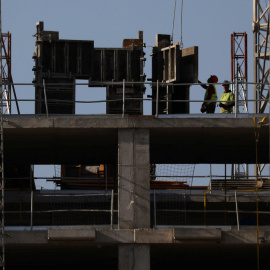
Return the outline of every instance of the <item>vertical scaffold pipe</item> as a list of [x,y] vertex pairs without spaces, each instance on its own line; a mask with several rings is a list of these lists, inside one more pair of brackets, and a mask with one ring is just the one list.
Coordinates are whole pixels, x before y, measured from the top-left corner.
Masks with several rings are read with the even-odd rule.
[[1,184],[2,193],[1,204],[1,210],[2,214],[1,225],[1,244],[2,248],[1,265],[3,270],[5,269],[5,241],[4,237],[5,233],[5,215],[4,208],[5,204],[4,203],[5,199],[5,195],[4,191],[5,187],[4,172],[4,149],[3,145],[4,141],[3,128],[3,80],[2,76],[3,72],[2,65],[2,29],[1,8],[1,0],[0,1],[0,84],[1,104],[1,150],[1,179],[2,177]]
[[156,98],[156,114],[155,116],[157,119],[158,115],[158,109],[159,95],[159,82],[157,79],[157,83]]
[[113,222],[114,208],[114,192],[112,189],[111,194],[111,229],[113,229]]
[[206,225],[206,212],[207,198],[207,194],[210,190],[209,189],[205,191],[204,194],[204,225]]
[[32,232],[33,228],[33,205],[34,203],[33,196],[34,198],[33,194],[34,196],[33,191],[32,188],[30,192],[31,192],[31,210],[30,225],[30,229]]
[[122,118],[124,118],[125,110],[125,79],[123,79],[123,101],[122,114]]
[[156,221],[156,193],[154,189],[154,201],[153,199],[154,205],[154,226],[155,228],[157,224]]
[[238,204],[237,195],[237,191],[235,191],[235,200],[236,212],[237,224],[238,232],[240,230],[239,223],[239,219]]
[[45,80],[43,79],[44,94],[45,104],[47,119],[48,117],[48,108],[47,97],[46,93]]
[[238,81],[236,78],[235,83],[235,118],[237,118],[238,108]]

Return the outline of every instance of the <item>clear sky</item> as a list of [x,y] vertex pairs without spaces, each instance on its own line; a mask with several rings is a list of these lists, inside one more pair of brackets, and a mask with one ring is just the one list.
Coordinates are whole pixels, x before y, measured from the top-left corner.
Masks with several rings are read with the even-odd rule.
[[[34,77],[32,69],[34,64],[32,57],[35,45],[36,22],[43,21],[45,30],[59,31],[61,39],[94,40],[95,47],[122,47],[122,39],[127,38],[137,38],[139,29],[144,31],[144,41],[147,47],[145,49],[147,59],[145,69],[146,78],[151,78],[151,58],[150,54],[155,43],[155,34],[172,34],[174,7],[175,0],[59,0],[2,0],[2,33],[9,31],[12,35],[12,75],[15,83],[31,83]],[[210,74],[215,74],[219,77],[219,81],[230,80],[231,49],[230,38],[233,32],[247,32],[248,38],[248,80],[253,81],[253,37],[252,32],[253,0],[184,0],[182,24],[182,32],[184,47],[199,46],[199,79],[205,83]],[[177,0],[177,5],[174,32],[174,42],[180,42],[181,26],[181,0]],[[81,99],[91,94],[91,99],[105,99],[105,90],[95,90],[84,87],[79,96],[79,90],[77,97]],[[34,86],[21,87],[17,86],[16,90],[18,98],[34,98]],[[100,106],[93,111],[93,106],[76,109],[78,113],[105,113],[105,106]],[[201,87],[191,86],[191,99],[203,99],[204,91]],[[20,105],[21,113],[34,113],[34,103]],[[151,104],[149,101],[144,109],[145,114],[151,114]],[[197,104],[192,112],[199,113],[200,104]],[[217,87],[219,98],[223,91],[221,86]],[[249,89],[249,98],[253,98],[252,89]],[[151,93],[150,88],[147,88],[146,95]],[[14,105],[12,113],[16,113]]]
[[[174,7],[174,0],[76,0],[2,0],[2,32],[9,31],[12,35],[12,73],[14,82],[22,82],[31,83],[34,77],[32,69],[34,62],[32,58],[34,51],[35,42],[36,22],[44,21],[45,30],[52,30],[59,31],[61,39],[71,39],[94,40],[95,47],[122,47],[122,39],[127,38],[137,38],[139,29],[144,31],[144,41],[147,46],[145,50],[147,59],[145,69],[146,76],[151,79],[151,50],[155,43],[155,34],[172,34]],[[249,81],[253,80],[252,71],[253,67],[252,58],[253,43],[252,28],[252,0],[184,0],[182,32],[184,47],[199,46],[199,78],[202,82],[206,81],[210,74],[217,74],[220,82],[226,79],[230,80],[230,35],[234,32],[248,32],[248,51]],[[174,42],[180,42],[181,24],[181,0],[177,0],[174,34]],[[203,99],[204,93],[203,89],[199,87],[191,87],[191,99]],[[27,90],[21,91],[21,87],[15,87],[19,98],[28,95],[34,97],[34,88],[30,86]],[[98,91],[93,92],[85,87],[84,94],[91,91],[94,98],[100,99]],[[21,105],[22,113],[32,113],[31,106],[26,106],[25,111]],[[145,114],[151,114],[150,103],[145,108]],[[223,91],[220,85],[218,89],[219,97]],[[199,111],[200,105],[199,103],[193,112]],[[150,94],[149,87],[145,95]],[[101,90],[103,94],[105,98],[105,91]],[[249,97],[252,98],[252,91]]]

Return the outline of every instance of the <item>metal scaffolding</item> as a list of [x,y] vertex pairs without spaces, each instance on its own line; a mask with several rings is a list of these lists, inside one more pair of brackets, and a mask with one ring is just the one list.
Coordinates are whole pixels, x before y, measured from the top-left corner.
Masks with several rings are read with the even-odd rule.
[[253,0],[253,26],[252,24],[253,32],[253,40],[254,72],[254,82],[258,83],[254,87],[254,98],[256,101],[254,107],[254,112],[261,113],[265,111],[269,97],[269,7],[270,1]]
[[5,34],[2,31],[1,6],[1,0],[0,1],[0,97],[1,101],[0,110],[0,152],[1,160],[0,169],[1,179],[0,183],[1,195],[0,203],[1,217],[0,225],[1,229],[1,244],[0,263],[0,267],[5,270],[5,206],[5,186],[4,163],[4,145],[3,122],[3,114],[11,114],[11,95],[12,89],[16,102],[17,110],[20,115],[15,90],[11,74],[11,35],[9,32]]
[[[248,78],[247,67],[247,36],[246,32],[242,33],[236,33],[234,32],[231,36],[231,77],[232,85],[234,93],[238,95],[237,98],[238,102],[237,103],[237,112],[242,113],[240,112],[248,113],[248,87],[247,82]],[[237,90],[236,88],[237,85]]]
[[[254,112],[260,113],[264,113],[268,102],[269,102],[269,11],[270,1],[253,0],[253,21],[252,25],[253,35],[253,78],[255,83],[254,86]],[[260,176],[265,168],[265,164],[257,164],[254,169],[256,174]],[[269,113],[270,111],[270,105],[269,107]]]
[[[247,36],[246,32],[242,33],[236,33],[234,32],[231,36],[231,75],[232,89],[238,101],[234,109],[239,113],[248,113],[248,86],[247,82],[248,78],[247,67]],[[248,164],[232,164],[232,179],[244,179],[248,178]]]
[[4,178],[4,156],[3,147],[4,149],[3,142],[3,71],[3,66],[2,59],[3,61],[2,52],[3,47],[2,38],[2,30],[1,9],[1,0],[0,1],[0,52],[0,85],[1,105],[1,111],[0,132],[0,140],[1,138],[0,145],[1,165],[0,171],[1,173],[1,187],[2,193],[0,205],[1,209],[1,225],[0,223],[1,229],[1,246],[2,250],[0,258],[0,265],[4,270],[5,268],[5,241],[4,237],[5,233],[5,223],[4,202],[4,187],[5,183]]

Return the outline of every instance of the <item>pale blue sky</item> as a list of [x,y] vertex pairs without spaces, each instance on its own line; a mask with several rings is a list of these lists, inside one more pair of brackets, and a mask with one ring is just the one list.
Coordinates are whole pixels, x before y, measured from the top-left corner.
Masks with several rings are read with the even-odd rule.
[[[51,0],[2,0],[2,32],[12,32],[12,75],[15,83],[31,83],[34,77],[32,69],[34,63],[32,56],[34,52],[35,40],[36,22],[44,21],[45,30],[59,31],[61,39],[71,39],[94,40],[95,47],[122,47],[122,39],[127,38],[136,38],[139,30],[144,31],[144,41],[147,47],[145,49],[147,59],[145,69],[146,76],[151,79],[151,59],[150,54],[155,43],[155,34],[171,34],[172,30],[174,7],[174,0]],[[252,0],[184,0],[183,13],[183,39],[184,47],[199,46],[199,78],[202,82],[206,81],[210,74],[215,74],[219,77],[219,81],[230,80],[231,51],[230,37],[233,32],[248,32],[248,80],[253,82],[253,46],[252,23],[253,10]],[[105,99],[105,89],[95,90],[85,87],[78,91],[78,99]],[[181,24],[181,0],[177,0],[177,5],[174,32],[174,42],[180,42]],[[34,87],[30,86],[24,87],[17,86],[16,90],[18,98],[34,98]],[[105,113],[105,106],[92,106],[87,105],[78,109],[78,113]],[[203,99],[204,93],[201,87],[191,86],[191,99]],[[33,103],[28,103],[20,106],[22,113],[34,113]],[[148,102],[144,109],[145,114],[151,114],[151,102]],[[201,104],[197,103],[193,112],[198,112]],[[217,87],[219,97],[223,91],[222,86]],[[253,98],[252,89],[250,86],[249,91],[249,99]],[[144,97],[151,92],[149,86]],[[16,113],[14,105],[12,112]]]
[[[59,31],[61,39],[73,39],[94,40],[95,47],[122,47],[122,39],[127,38],[136,38],[139,30],[144,31],[144,40],[147,46],[145,50],[147,59],[145,69],[146,76],[151,79],[151,59],[150,54],[155,42],[155,34],[171,34],[172,30],[174,7],[174,0],[76,0],[2,0],[2,32],[10,31],[12,35],[12,71],[14,82],[22,82],[31,83],[34,77],[32,69],[34,62],[32,58],[35,44],[35,26],[37,21],[44,21],[45,30],[54,30]],[[219,81],[230,80],[230,35],[234,32],[248,32],[248,59],[249,81],[253,80],[252,70],[253,66],[252,52],[253,48],[252,23],[252,0],[184,0],[183,13],[183,37],[184,47],[199,46],[199,79],[205,83],[210,74],[215,74],[219,77]],[[174,32],[174,42],[180,42],[181,24],[181,0],[177,0],[177,5]],[[203,99],[204,91],[199,87],[191,87],[191,99]],[[17,87],[18,98],[23,98],[27,95],[34,97],[34,87],[29,87],[23,90],[24,95],[21,94],[21,87]],[[105,95],[105,90],[100,90],[102,95],[85,88],[84,92],[91,92],[91,98],[102,99]],[[145,114],[151,114],[150,103],[145,108]],[[26,106],[25,113],[32,113],[31,106]],[[220,85],[218,91],[219,97],[223,91]],[[195,112],[199,110],[200,104],[197,104]],[[150,93],[150,88],[148,88],[146,95]],[[252,99],[252,90],[250,95]]]

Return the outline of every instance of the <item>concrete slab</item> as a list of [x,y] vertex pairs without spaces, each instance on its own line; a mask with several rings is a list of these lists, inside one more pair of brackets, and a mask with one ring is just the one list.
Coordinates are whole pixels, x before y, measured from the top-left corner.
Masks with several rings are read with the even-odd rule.
[[135,230],[135,242],[138,243],[150,243],[154,244],[167,243],[173,243],[173,230],[171,229],[158,230],[152,229],[138,229],[140,230]]
[[173,230],[173,233],[175,241],[186,241],[190,242],[194,241],[198,242],[202,241],[206,242],[207,241],[212,241],[219,242],[221,239],[222,234],[220,229],[208,228],[202,229],[204,228],[198,229],[199,228],[195,229],[190,228],[190,229],[183,228],[178,228]]
[[78,240],[85,241],[94,241],[96,236],[95,235],[95,229],[91,228],[74,229],[70,228],[68,229],[49,229],[48,232],[48,240],[51,241],[57,241],[61,240],[70,241]]
[[20,245],[39,244],[48,244],[48,235],[47,230],[42,230],[44,231],[6,231],[5,234],[9,236],[5,238],[5,243],[8,245],[15,245],[20,244]]
[[[6,236],[5,241],[8,246],[25,245],[52,245],[64,243],[76,243],[77,246],[82,246],[120,244],[156,244],[165,245],[170,244],[174,245],[200,243],[201,245],[205,245],[218,243],[218,245],[243,245],[250,244],[257,245],[257,226],[240,226],[239,232],[236,227],[228,228],[229,227],[220,228],[216,227],[204,228],[194,226],[189,228],[154,229],[117,230],[92,228],[92,229],[79,228],[73,229],[54,229],[34,231],[5,231]],[[259,226],[259,244],[263,246],[270,246],[270,231],[269,226]]]
[[[127,117],[123,118],[115,117],[81,117],[77,116],[69,117],[50,117],[49,119],[33,116],[17,117],[12,115],[4,118],[5,162],[22,162],[33,164],[53,164],[70,163],[72,155],[72,163],[100,163],[117,164],[118,129],[148,129],[150,136],[150,163],[210,163],[214,164],[237,163],[256,163],[256,152],[253,117],[237,118],[188,118],[151,118]],[[258,163],[269,163],[269,127],[261,126],[258,147]],[[256,124],[260,123],[262,116],[256,118]]]
[[97,230],[96,233],[96,242],[105,243],[134,243],[134,230],[127,230],[124,229],[120,230]]

